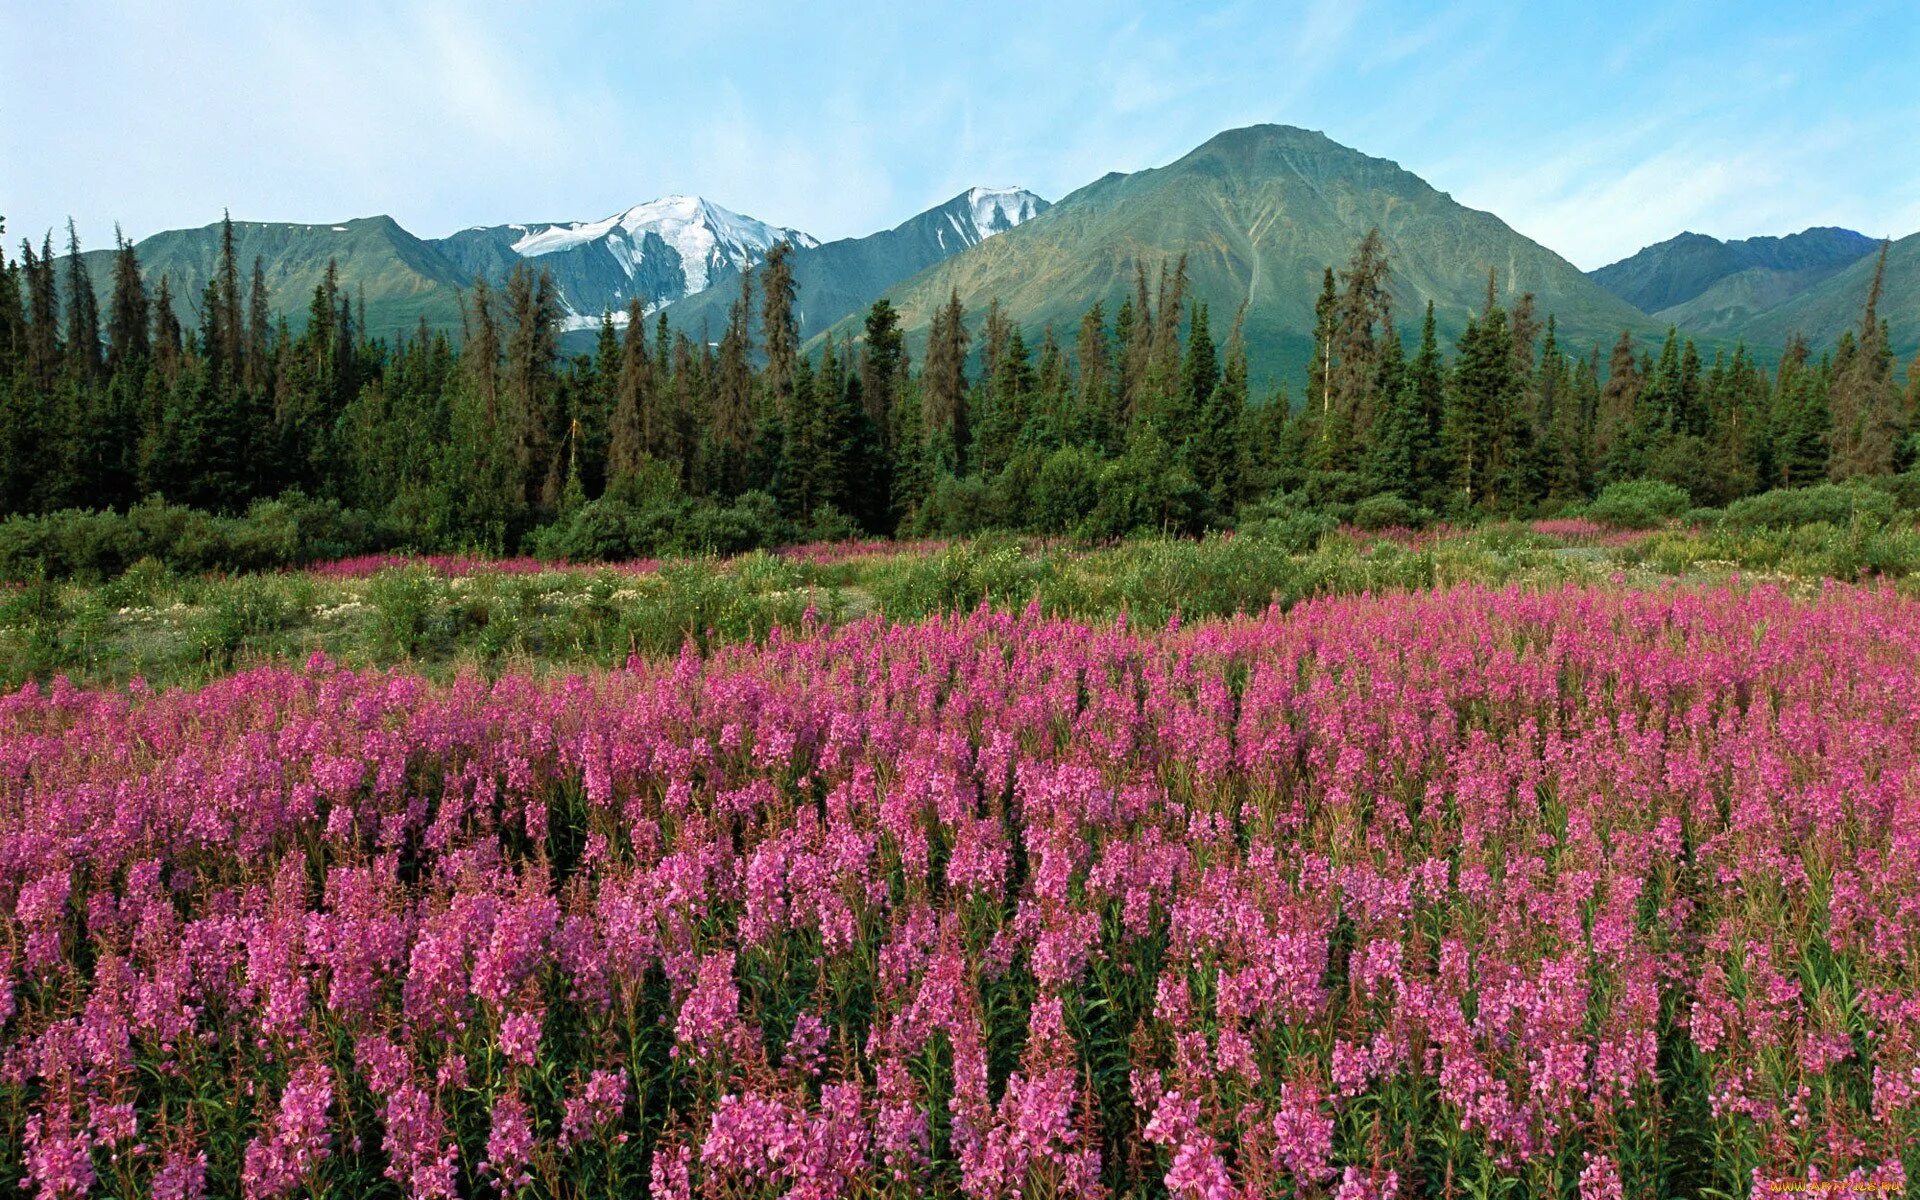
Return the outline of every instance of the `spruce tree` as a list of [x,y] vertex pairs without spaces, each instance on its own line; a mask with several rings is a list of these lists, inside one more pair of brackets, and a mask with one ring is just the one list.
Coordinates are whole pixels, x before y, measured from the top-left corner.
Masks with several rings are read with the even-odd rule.
[[81,257],[81,247],[74,222],[69,218],[66,269],[66,330],[65,337],[68,371],[83,389],[94,387],[104,376],[104,363],[100,341],[98,304],[91,278]]
[[609,431],[608,472],[610,490],[623,493],[640,474],[646,461],[659,452],[664,442],[660,407],[655,401],[654,361],[650,354],[640,298],[630,299],[627,325],[617,358],[607,369],[613,380],[613,397]]
[[1315,303],[1313,347],[1309,363],[1302,427],[1313,439],[1313,454],[1316,464],[1328,458],[1327,446],[1339,439],[1333,429],[1333,401],[1335,382],[1335,345],[1338,329],[1339,296],[1336,286],[1334,268],[1324,267],[1322,287]]
[[720,343],[714,379],[710,417],[705,433],[707,450],[703,456],[707,464],[703,474],[708,492],[728,500],[739,494],[745,486],[748,458],[754,443],[753,414],[754,406],[753,381],[750,359],[751,348],[752,272],[742,272],[740,292],[730,309],[728,324]]
[[113,282],[107,326],[107,366],[110,372],[117,374],[138,364],[143,366],[151,353],[150,306],[133,243],[124,238],[116,225],[115,235],[116,245]]
[[[1218,351],[1211,334],[1208,305],[1197,301],[1192,307],[1186,350],[1178,386],[1164,409],[1162,432],[1168,443],[1178,453],[1187,453],[1200,433],[1203,414],[1220,382]],[[1210,486],[1210,481],[1201,481],[1203,487]]]
[[1610,354],[1606,381],[1600,390],[1594,421],[1593,441],[1595,461],[1607,482],[1638,476],[1640,464],[1637,460],[1632,431],[1641,424],[1640,401],[1643,383],[1630,333],[1623,331]]
[[[1119,417],[1111,345],[1107,332],[1103,307],[1097,300],[1083,316],[1075,340],[1075,357],[1078,367],[1075,415],[1069,427],[1062,431],[1064,437],[1077,444],[1091,445],[1110,452],[1117,447]],[[1123,309],[1128,315],[1130,322],[1130,309]]]
[[766,362],[763,378],[765,390],[775,413],[785,419],[792,397],[798,350],[798,332],[795,312],[796,290],[790,258],[793,247],[783,240],[770,250],[763,266],[762,332]]
[[53,270],[50,234],[44,241],[38,257],[29,243],[23,243],[23,270],[27,291],[25,322],[25,364],[24,382],[29,390],[45,394],[53,389],[61,368],[62,360],[58,297]]
[[1429,300],[1423,319],[1419,348],[1405,369],[1403,389],[1410,394],[1411,436],[1413,440],[1413,491],[1407,499],[1433,507],[1442,506],[1456,469],[1444,451],[1442,433],[1447,407],[1446,373],[1438,342],[1433,301]]
[[[1248,365],[1244,331],[1246,306],[1243,301],[1226,344],[1224,369],[1200,406],[1190,457],[1191,470],[1197,484],[1208,492],[1216,513],[1227,514],[1238,502],[1244,490],[1242,440],[1248,416]],[[1190,338],[1190,346],[1210,339]]]
[[1893,377],[1893,358],[1886,330],[1878,315],[1889,243],[1883,241],[1852,353],[1836,370],[1831,389],[1832,436],[1829,475],[1837,482],[1861,476],[1891,474],[1901,433],[1900,396]]
[[1493,302],[1490,284],[1488,308],[1471,321],[1458,344],[1445,427],[1445,438],[1454,466],[1454,488],[1457,502],[1465,507],[1497,510],[1509,501],[1508,491],[1513,485],[1512,414],[1520,392],[1506,312]]
[[947,303],[936,310],[930,331],[927,355],[922,377],[924,417],[932,466],[955,475],[965,475],[971,443],[965,358],[969,337],[956,289]]

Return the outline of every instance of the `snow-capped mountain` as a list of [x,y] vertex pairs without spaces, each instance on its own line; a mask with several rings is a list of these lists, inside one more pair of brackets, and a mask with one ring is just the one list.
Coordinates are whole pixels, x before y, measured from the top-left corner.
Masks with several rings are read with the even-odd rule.
[[532,260],[552,275],[565,310],[564,324],[571,329],[596,327],[603,313],[611,310],[617,323],[625,323],[629,302],[637,296],[648,312],[705,289],[763,261],[773,246],[785,240],[801,250],[818,246],[818,240],[796,229],[779,227],[734,212],[696,196],[671,195],[599,220],[470,228],[433,243],[463,272],[497,282],[519,261]]
[[1012,228],[1033,218],[1050,205],[1034,193],[1018,188],[987,188],[975,187],[933,211],[945,218],[946,228],[935,226],[935,238],[945,248],[950,235],[959,240],[950,253],[970,247],[992,235]]
[[[1036,217],[1050,207],[1049,202],[1026,189],[975,187],[886,231],[797,250],[792,259],[801,336],[809,337],[845,316],[862,311],[894,285],[981,242]],[[723,327],[735,288],[716,285],[684,299],[669,310],[669,320],[691,334]]]

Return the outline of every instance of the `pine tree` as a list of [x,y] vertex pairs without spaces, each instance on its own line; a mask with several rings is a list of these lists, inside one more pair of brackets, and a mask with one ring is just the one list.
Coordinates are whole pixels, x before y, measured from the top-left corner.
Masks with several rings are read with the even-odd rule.
[[1631,334],[1623,331],[1611,352],[1606,381],[1599,394],[1594,423],[1594,455],[1604,477],[1610,481],[1637,477],[1640,465],[1635,459],[1632,431],[1641,424],[1640,399],[1644,384],[1638,368]]
[[114,272],[107,327],[107,368],[115,374],[143,365],[151,353],[150,306],[133,243],[124,238],[116,225],[115,235],[116,247]]
[[1155,322],[1148,291],[1145,263],[1136,261],[1135,294],[1131,301],[1124,305],[1116,324],[1116,340],[1122,356],[1119,385],[1121,430],[1130,432],[1148,404],[1147,396],[1152,368]]
[[617,362],[607,368],[614,381],[608,463],[609,489],[622,491],[639,476],[647,460],[660,452],[664,441],[660,405],[656,402],[654,361],[649,352],[641,299],[634,297],[630,302],[625,336],[621,343]]
[[163,274],[155,295],[152,318],[154,325],[152,337],[155,366],[164,380],[170,382],[177,376],[180,362],[184,352],[182,328],[178,319],[170,286],[169,276]]
[[1560,349],[1556,319],[1549,315],[1536,380],[1536,400],[1535,413],[1543,494],[1549,499],[1567,501],[1584,495],[1587,487],[1588,449],[1578,390],[1567,357]]
[[43,242],[41,253],[37,257],[29,243],[23,243],[23,272],[27,287],[25,369],[24,382],[30,391],[46,394],[54,388],[62,363],[57,291],[53,271],[50,235]]
[[1493,301],[1490,283],[1488,308],[1470,322],[1458,345],[1444,435],[1455,466],[1454,493],[1465,506],[1497,510],[1510,499],[1507,491],[1512,485],[1512,417],[1519,390],[1507,314]]
[[[889,300],[883,298],[874,302],[866,315],[859,364],[860,391],[867,416],[877,429],[887,432],[891,427],[893,410],[899,400],[908,364],[898,314]],[[883,433],[883,438],[890,445],[891,433]]]
[[269,385],[270,349],[270,312],[262,257],[255,255],[249,285],[248,316],[244,349],[244,386],[251,391],[265,392]]
[[1442,436],[1447,407],[1446,373],[1438,343],[1434,306],[1430,299],[1423,319],[1420,346],[1406,368],[1403,389],[1410,394],[1411,437],[1414,441],[1412,460],[1414,490],[1406,498],[1432,507],[1441,505],[1454,477],[1455,467],[1444,451]]
[[1889,243],[1883,242],[1867,297],[1862,321],[1851,356],[1836,371],[1831,390],[1832,436],[1829,475],[1837,482],[1860,476],[1890,474],[1893,470],[1896,450],[1902,434],[1899,393],[1893,378],[1893,358],[1886,330],[1878,315]]
[[[1776,379],[1772,424],[1773,482],[1779,486],[1802,486],[1827,478],[1832,424],[1825,371],[1811,362],[1811,351],[1797,334],[1789,342]],[[1851,334],[1843,340],[1850,349]]]
[[[1198,418],[1189,459],[1195,482],[1209,494],[1216,512],[1227,513],[1238,503],[1245,487],[1241,443],[1248,415],[1248,365],[1244,331],[1246,306],[1243,301],[1226,344],[1224,368],[1198,408]],[[1190,347],[1212,340],[1197,335],[1190,337]]]
[[1178,385],[1163,408],[1161,431],[1167,442],[1179,454],[1187,454],[1200,432],[1202,415],[1219,384],[1221,375],[1217,348],[1211,336],[1208,306],[1204,302],[1192,304],[1186,350],[1181,369]]
[[1326,376],[1322,383],[1324,397],[1313,465],[1324,470],[1344,471],[1359,468],[1378,401],[1381,332],[1392,330],[1388,285],[1391,278],[1382,237],[1377,228],[1368,230],[1339,276],[1340,289],[1330,314],[1319,321],[1327,326],[1327,344],[1319,353]]
[[70,218],[68,224],[66,299],[66,330],[65,337],[68,371],[83,388],[91,387],[104,377],[104,364],[99,335],[99,317],[97,299],[90,276],[81,257],[81,247],[74,222]]
[[[1075,341],[1075,358],[1079,366],[1074,420],[1062,435],[1076,444],[1091,445],[1110,452],[1117,447],[1119,419],[1111,346],[1106,327],[1103,307],[1097,300],[1083,315]],[[1130,321],[1130,309],[1122,308]]]
[[1338,331],[1339,296],[1336,286],[1334,269],[1329,266],[1324,269],[1322,289],[1315,303],[1314,343],[1309,365],[1302,432],[1311,434],[1316,464],[1327,459],[1326,446],[1337,437],[1334,431],[1335,344]]
[[946,304],[936,311],[930,331],[926,362],[922,374],[924,414],[932,465],[955,475],[965,475],[971,446],[965,358],[969,337],[956,289]]
[[1404,349],[1396,332],[1389,328],[1384,334],[1381,346],[1381,368],[1376,393],[1378,397],[1363,469],[1368,489],[1375,493],[1392,493],[1412,502],[1420,500],[1420,459],[1428,452],[1426,418],[1421,409],[1421,397],[1412,385],[1414,376],[1405,361]]
[[798,333],[795,312],[796,289],[790,258],[793,247],[783,240],[771,249],[764,264],[762,318],[762,333],[766,358],[764,386],[774,412],[785,420],[793,394],[798,346]]

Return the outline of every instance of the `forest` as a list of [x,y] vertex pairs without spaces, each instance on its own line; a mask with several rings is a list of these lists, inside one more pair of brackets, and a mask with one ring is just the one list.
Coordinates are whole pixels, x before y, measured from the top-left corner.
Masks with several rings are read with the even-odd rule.
[[1497,272],[1461,337],[1442,345],[1433,315],[1395,312],[1393,266],[1376,231],[1323,273],[1306,379],[1250,381],[1238,314],[1213,312],[1189,295],[1185,260],[1136,265],[1133,295],[1088,309],[1074,330],[1024,331],[992,304],[983,315],[948,302],[915,359],[890,302],[874,303],[857,338],[801,340],[787,245],[743,274],[724,329],[697,340],[635,302],[621,326],[607,313],[591,353],[565,354],[552,281],[522,263],[499,289],[475,280],[457,337],[422,327],[398,342],[367,337],[363,306],[331,277],[314,291],[302,325],[272,316],[261,262],[238,262],[229,221],[215,277],[185,306],[164,277],[149,291],[132,244],[121,240],[103,304],[71,232],[61,256],[49,238],[0,268],[0,554],[106,573],[148,553],[167,558],[200,529],[246,530],[250,510],[294,526],[285,558],[389,549],[518,553],[585,562],[867,536],[958,536],[999,529],[1098,541],[1144,532],[1196,534],[1288,507],[1362,516],[1373,528],[1576,512],[1608,483],[1661,480],[1706,509],[1771,489],[1896,475],[1913,465],[1920,361],[1899,376],[1875,278],[1855,330],[1826,347],[1795,339],[1774,362],[1741,345],[1704,350],[1676,329],[1660,344],[1566,345],[1529,294],[1503,307]]

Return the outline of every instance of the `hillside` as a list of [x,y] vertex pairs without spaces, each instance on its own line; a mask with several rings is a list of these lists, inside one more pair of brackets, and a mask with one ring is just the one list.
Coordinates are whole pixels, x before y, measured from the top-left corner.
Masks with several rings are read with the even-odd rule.
[[[1734,331],[1753,346],[1781,347],[1793,333],[1803,334],[1815,347],[1830,347],[1844,331],[1858,329],[1878,256],[1870,253],[1850,266],[1739,324]],[[1920,351],[1920,232],[1890,243],[1880,313],[1889,323],[1893,348],[1903,361]]]
[[1743,308],[1750,312],[1775,304],[1848,266],[1876,248],[1877,241],[1855,231],[1833,227],[1816,227],[1782,237],[1765,236],[1727,241],[1688,231],[1589,273],[1593,281],[1645,312],[1671,320],[1690,312],[1709,314]]
[[[432,327],[457,329],[460,321],[459,294],[464,282],[458,269],[434,247],[411,234],[385,215],[328,224],[307,224],[234,221],[235,248],[244,290],[256,256],[261,259],[271,308],[287,317],[296,329],[304,324],[313,290],[323,280],[329,261],[337,262],[340,285],[357,301],[364,297],[370,333],[379,337],[412,330],[423,317]],[[201,294],[218,261],[221,226],[217,223],[195,229],[166,231],[138,241],[136,251],[149,286],[168,276],[180,320],[189,325],[196,323]],[[111,250],[93,250],[82,255],[103,298],[111,282]]]
[[1028,330],[1050,325],[1069,338],[1089,305],[1102,301],[1110,317],[1133,290],[1136,267],[1156,271],[1184,253],[1197,298],[1209,304],[1222,328],[1246,300],[1248,346],[1255,379],[1298,376],[1310,352],[1313,308],[1326,265],[1344,263],[1368,228],[1379,227],[1388,246],[1398,323],[1413,328],[1427,299],[1434,300],[1443,332],[1457,331],[1483,300],[1488,269],[1497,269],[1502,297],[1534,292],[1541,314],[1557,313],[1564,337],[1576,345],[1612,341],[1624,327],[1653,335],[1653,320],[1595,284],[1564,258],[1517,233],[1494,215],[1467,208],[1395,164],[1339,145],[1318,132],[1270,124],[1224,132],[1168,166],[1127,174],[1111,174],[1073,193],[1039,216],[919,274],[890,292],[910,332],[923,334],[934,307],[955,290],[976,320],[994,297]]

